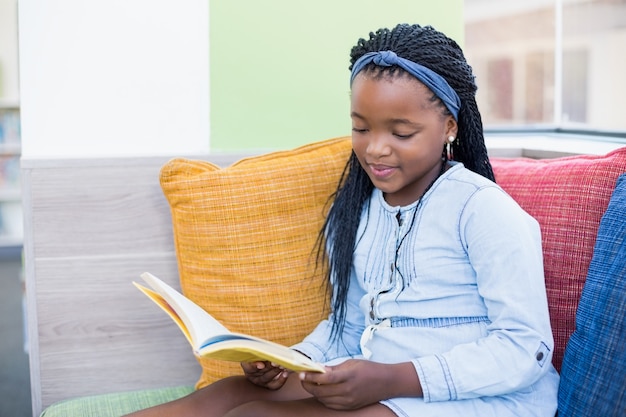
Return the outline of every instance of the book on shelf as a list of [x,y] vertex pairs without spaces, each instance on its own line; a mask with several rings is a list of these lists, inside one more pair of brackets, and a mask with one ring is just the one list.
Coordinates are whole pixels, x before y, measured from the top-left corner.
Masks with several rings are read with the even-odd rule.
[[277,343],[253,336],[231,332],[210,314],[179,292],[152,274],[146,272],[140,275],[150,288],[144,286],[135,282],[133,284],[167,313],[178,326],[191,345],[195,356],[211,358],[225,361],[244,362],[269,361],[292,371],[301,371],[324,372],[324,366],[313,361],[304,354]]
[[9,108],[3,107],[0,102],[0,142],[10,153],[14,149],[18,149],[21,141],[20,116],[19,108]]

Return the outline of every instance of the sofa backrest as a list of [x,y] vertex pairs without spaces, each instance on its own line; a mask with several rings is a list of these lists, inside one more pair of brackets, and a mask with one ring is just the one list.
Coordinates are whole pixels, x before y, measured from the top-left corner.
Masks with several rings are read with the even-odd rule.
[[[179,330],[138,291],[130,283],[148,269],[175,287],[179,287],[177,262],[174,246],[170,210],[158,182],[158,172],[169,158],[142,158],[22,160],[23,198],[25,217],[25,266],[33,411],[37,416],[42,408],[57,401],[79,396],[195,383],[201,370]],[[551,306],[566,302],[567,310],[552,310],[557,346],[555,361],[574,325],[574,312],[585,276],[577,275],[571,289],[562,278],[554,279],[551,274],[556,265],[548,268],[547,282]],[[594,205],[594,212],[607,207],[608,196],[615,184],[615,171],[625,171],[622,151],[613,168],[609,167],[599,194],[597,188],[588,186],[586,191],[571,192],[570,210],[578,205]],[[593,233],[599,222],[599,217],[589,220],[592,229],[578,217],[573,226],[584,228],[584,239],[577,229],[560,238],[566,245],[557,246],[549,257],[558,261],[559,254],[571,250],[571,245],[593,247]],[[530,172],[501,167],[495,162],[497,180],[516,197],[515,185],[527,183],[527,196],[535,190]],[[210,155],[206,159],[225,167],[246,155]],[[558,224],[572,224],[572,215],[554,210],[552,220]],[[558,182],[552,189],[558,204],[561,187]],[[521,178],[505,178],[516,171]],[[588,266],[587,253],[580,264]],[[597,178],[602,175],[591,168]],[[522,196],[516,195],[524,207]]]

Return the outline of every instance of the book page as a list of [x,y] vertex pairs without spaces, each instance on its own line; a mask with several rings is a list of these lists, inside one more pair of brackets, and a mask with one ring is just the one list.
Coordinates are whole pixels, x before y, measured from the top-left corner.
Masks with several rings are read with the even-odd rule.
[[218,335],[229,334],[230,331],[200,307],[171,287],[150,273],[146,272],[140,276],[156,291],[162,295],[169,305],[178,315],[187,328],[194,349],[198,349],[199,345],[205,340]]
[[167,313],[178,326],[192,347],[194,349],[194,344],[191,338],[191,336],[187,327],[178,314],[170,305],[160,294],[137,283],[133,281],[133,284],[153,301]]

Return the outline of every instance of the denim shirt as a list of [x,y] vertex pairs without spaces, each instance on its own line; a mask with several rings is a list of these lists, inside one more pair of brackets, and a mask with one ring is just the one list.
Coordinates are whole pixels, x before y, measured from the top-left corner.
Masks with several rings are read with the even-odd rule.
[[527,388],[550,372],[554,382],[556,373],[551,364],[553,345],[544,279],[540,230],[537,222],[497,185],[456,163],[439,178],[421,200],[404,207],[393,207],[387,204],[381,191],[375,189],[361,215],[348,294],[345,329],[338,341],[330,337],[332,314],[301,342],[293,347],[321,362],[331,362],[343,358],[363,358],[382,363],[412,362],[421,383],[425,401],[442,401],[501,395]]

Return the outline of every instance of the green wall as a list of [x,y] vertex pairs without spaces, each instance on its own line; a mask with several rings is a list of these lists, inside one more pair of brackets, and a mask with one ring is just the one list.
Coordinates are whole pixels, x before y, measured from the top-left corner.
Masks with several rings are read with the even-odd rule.
[[212,0],[210,4],[211,151],[216,152],[249,149],[261,150],[286,149],[310,142],[350,134],[349,103],[349,53],[352,46],[358,39],[381,27],[391,27],[398,23],[416,23],[433,26],[461,42],[463,33],[462,0],[392,0],[388,1],[352,0],[318,0],[314,1],[274,0]]

